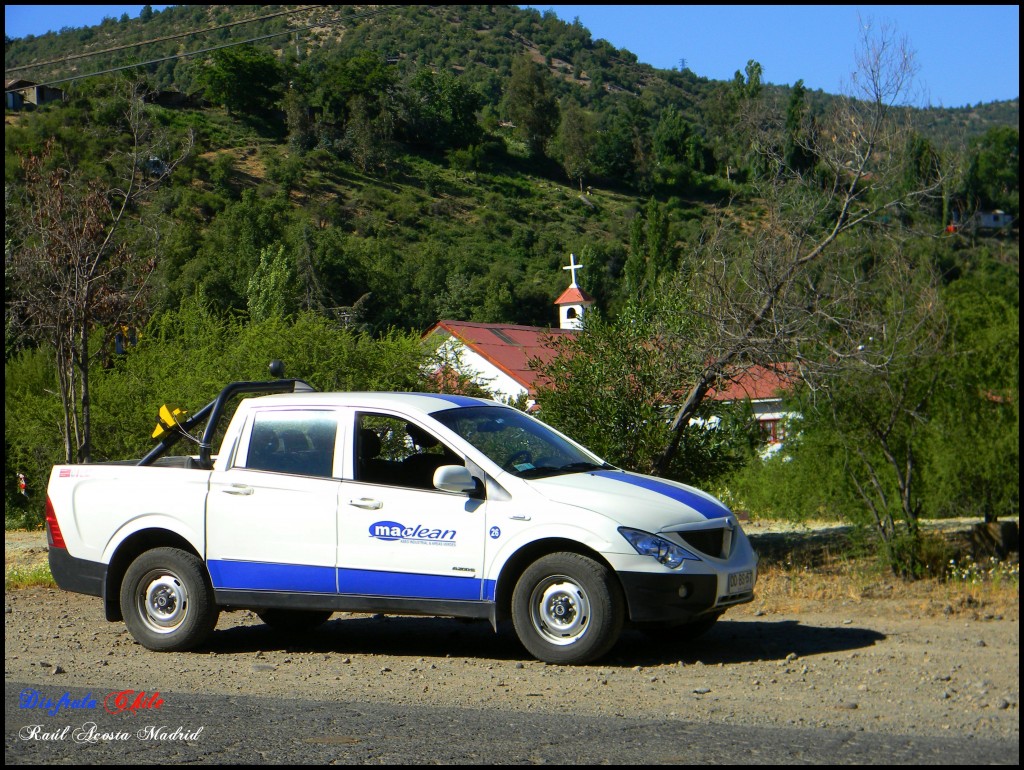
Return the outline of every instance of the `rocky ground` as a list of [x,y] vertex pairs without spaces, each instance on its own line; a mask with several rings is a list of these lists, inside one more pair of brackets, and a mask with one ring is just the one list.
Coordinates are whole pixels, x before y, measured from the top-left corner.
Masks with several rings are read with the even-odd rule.
[[[574,668],[537,663],[522,650],[509,627],[495,635],[485,622],[338,613],[319,630],[298,638],[271,631],[250,612],[224,613],[210,643],[197,653],[152,654],[134,642],[121,623],[105,623],[98,599],[39,587],[8,590],[5,596],[5,681],[39,684],[49,689],[80,687],[170,692],[239,693],[353,702],[371,700],[397,704],[438,705],[516,711],[673,718],[728,725],[820,726],[900,734],[1019,738],[1019,594],[1016,585],[982,585],[861,579],[791,566],[766,564],[755,603],[732,609],[707,636],[687,646],[628,630],[610,656],[595,665]],[[25,566],[46,557],[41,532],[8,537],[8,562]],[[758,527],[747,527],[757,543]]]

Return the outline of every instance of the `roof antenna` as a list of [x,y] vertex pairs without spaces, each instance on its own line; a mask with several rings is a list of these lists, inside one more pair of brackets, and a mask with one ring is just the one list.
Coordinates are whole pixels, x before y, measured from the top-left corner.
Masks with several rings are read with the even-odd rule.
[[284,374],[284,365],[282,361],[277,359],[275,359],[270,362],[269,369],[271,376],[275,378],[283,378]]

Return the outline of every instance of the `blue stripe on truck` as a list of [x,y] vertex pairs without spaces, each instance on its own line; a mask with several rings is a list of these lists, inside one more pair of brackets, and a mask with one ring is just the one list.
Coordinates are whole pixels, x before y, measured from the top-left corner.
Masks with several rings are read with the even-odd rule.
[[385,596],[403,598],[445,599],[454,600],[479,600],[483,597],[481,591],[483,581],[477,578],[418,574],[339,568],[338,573],[339,593],[346,594]]
[[727,517],[732,514],[723,504],[661,480],[649,477],[634,475],[619,471],[595,471],[593,475],[611,479],[637,486],[652,492],[663,495],[686,505],[709,519]]
[[430,397],[445,401],[459,407],[472,406],[482,406],[481,399],[470,397],[451,394],[439,394],[429,393]]
[[207,562],[214,588],[219,589],[281,591],[320,593],[336,593],[335,567],[226,560],[211,560]]
[[224,560],[212,560],[207,563],[215,589],[230,590],[282,591],[314,593],[339,593],[344,594],[406,598],[440,599],[477,601],[495,599],[495,581],[478,578],[391,572],[302,565]]

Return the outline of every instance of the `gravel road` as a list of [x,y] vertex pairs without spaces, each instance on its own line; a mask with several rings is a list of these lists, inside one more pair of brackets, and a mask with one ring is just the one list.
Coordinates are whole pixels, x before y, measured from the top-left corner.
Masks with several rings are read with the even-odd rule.
[[103,621],[99,599],[42,587],[7,591],[5,598],[5,682],[34,683],[51,698],[70,688],[267,696],[332,701],[500,710],[510,712],[634,717],[774,727],[820,727],[900,735],[954,735],[1019,740],[1019,603],[996,612],[969,600],[854,598],[830,602],[807,600],[782,612],[759,601],[731,610],[708,635],[687,646],[652,639],[629,630],[609,656],[595,665],[572,668],[536,662],[520,647],[510,627],[495,635],[486,622],[338,613],[319,630],[294,639],[272,631],[247,610],[222,614],[216,631],[202,651],[154,654],[135,643],[122,624]]

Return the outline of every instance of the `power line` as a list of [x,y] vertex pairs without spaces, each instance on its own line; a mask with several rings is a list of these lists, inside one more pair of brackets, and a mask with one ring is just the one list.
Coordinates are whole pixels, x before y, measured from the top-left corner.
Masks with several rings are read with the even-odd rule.
[[332,21],[320,20],[313,24],[236,42],[229,43],[151,60],[107,69],[86,74],[52,80],[45,83],[33,84],[37,87],[47,87],[91,77],[108,74],[125,70],[148,66],[171,60],[185,58],[231,47],[248,44],[280,36],[306,31],[316,27],[331,26],[353,20],[364,20],[396,9],[403,6],[391,6]]
[[4,73],[13,72],[60,63],[65,63],[73,60],[91,57],[165,41],[202,34],[239,25],[246,24],[317,8],[324,7],[319,5],[309,5],[294,9],[215,26],[205,29],[196,30],[134,43],[127,44],[91,52],[70,55],[51,60],[7,68]]

